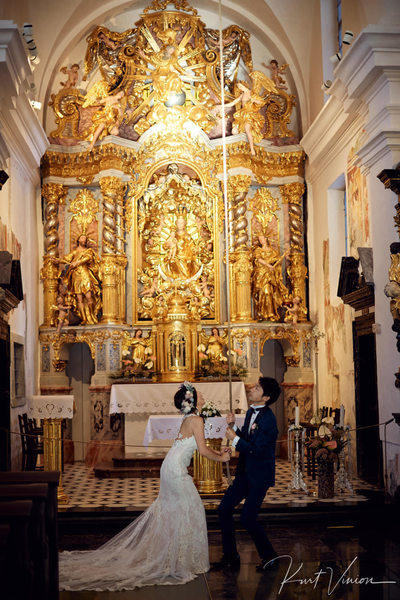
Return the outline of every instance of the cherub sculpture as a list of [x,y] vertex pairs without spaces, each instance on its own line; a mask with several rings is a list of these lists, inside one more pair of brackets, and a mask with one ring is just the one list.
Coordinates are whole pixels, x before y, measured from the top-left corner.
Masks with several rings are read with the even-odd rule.
[[69,76],[65,82],[60,82],[61,86],[65,89],[69,89],[76,88],[78,81],[79,74],[78,73],[80,66],[75,63],[69,69],[65,66],[60,68],[60,72]]
[[285,322],[292,321],[293,325],[297,325],[298,321],[299,313],[302,303],[302,299],[298,296],[294,296],[292,300],[284,304],[286,308]]
[[277,89],[287,90],[286,82],[282,75],[288,66],[288,64],[281,65],[280,67],[276,59],[272,59],[269,64],[261,63],[265,68],[269,70],[271,74],[271,78],[275,85]]

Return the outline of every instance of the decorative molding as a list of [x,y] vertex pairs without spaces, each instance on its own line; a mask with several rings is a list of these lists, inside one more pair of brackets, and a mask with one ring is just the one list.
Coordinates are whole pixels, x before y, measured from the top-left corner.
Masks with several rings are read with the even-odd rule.
[[399,99],[396,93],[400,78],[400,48],[398,41],[400,34],[400,26],[370,25],[361,32],[335,70],[333,83],[329,91],[330,98],[312,124],[301,141],[312,166],[309,180],[315,179],[322,175],[333,154],[337,155],[363,128],[365,131],[358,153],[363,165],[370,166],[387,151],[400,149],[398,130]]

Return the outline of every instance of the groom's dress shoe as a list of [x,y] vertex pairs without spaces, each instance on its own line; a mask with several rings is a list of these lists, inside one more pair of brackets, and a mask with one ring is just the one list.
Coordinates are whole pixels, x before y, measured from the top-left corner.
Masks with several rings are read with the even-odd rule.
[[274,554],[266,558],[262,559],[262,561],[256,566],[256,570],[262,572],[266,572],[275,568],[278,566],[278,556],[275,552]]
[[212,564],[211,566],[213,570],[223,570],[225,569],[236,570],[240,569],[240,556],[238,555],[234,557],[222,557],[221,561],[213,563]]

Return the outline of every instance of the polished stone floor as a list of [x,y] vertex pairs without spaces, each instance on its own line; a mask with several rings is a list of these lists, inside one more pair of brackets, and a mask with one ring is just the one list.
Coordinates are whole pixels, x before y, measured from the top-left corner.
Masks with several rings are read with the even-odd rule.
[[[94,592],[60,592],[60,600],[259,600],[302,600],[400,600],[400,537],[398,523],[392,523],[383,510],[380,516],[353,525],[347,516],[341,524],[325,516],[318,522],[274,524],[268,528],[270,539],[280,557],[278,569],[262,574],[256,572],[255,567],[259,557],[245,531],[238,531],[238,546],[241,557],[241,567],[238,572],[212,571],[183,586],[152,586],[129,592],[104,593]],[[210,561],[218,560],[221,554],[220,533],[212,524],[209,533]],[[95,547],[100,539],[96,537],[85,536],[86,548]],[[63,547],[74,546],[70,538]]]

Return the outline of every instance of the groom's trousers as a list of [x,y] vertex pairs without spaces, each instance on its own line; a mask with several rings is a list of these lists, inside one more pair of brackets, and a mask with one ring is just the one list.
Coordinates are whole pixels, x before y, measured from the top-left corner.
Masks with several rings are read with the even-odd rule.
[[251,484],[246,474],[238,474],[233,483],[227,490],[221,502],[218,510],[221,530],[222,534],[223,554],[225,557],[230,558],[237,556],[235,529],[233,514],[235,508],[244,497],[245,501],[240,514],[240,523],[248,532],[252,538],[259,554],[262,559],[266,559],[275,555],[275,552],[264,529],[257,521],[258,513],[268,488],[262,487],[257,487]]

